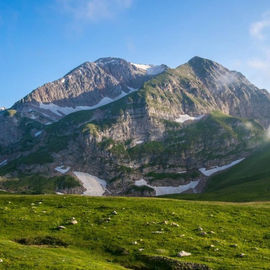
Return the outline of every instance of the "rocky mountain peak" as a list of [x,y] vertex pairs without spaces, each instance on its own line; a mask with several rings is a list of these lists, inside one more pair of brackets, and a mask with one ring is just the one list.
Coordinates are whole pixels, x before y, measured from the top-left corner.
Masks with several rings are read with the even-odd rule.
[[166,70],[167,66],[139,65],[133,64],[121,58],[107,57],[99,59],[94,62],[86,62],[80,65],[59,79],[44,85],[36,89],[20,101],[15,104],[14,108],[22,113],[27,117],[38,120],[46,118],[41,121],[46,123],[57,120],[74,111],[91,109],[99,107],[114,101],[126,95],[131,92],[141,88],[146,81]]
[[227,90],[231,88],[232,92],[240,88],[246,88],[246,86],[253,88],[256,87],[250,83],[240,72],[232,71],[226,68],[220,64],[211,60],[196,56],[191,59],[187,63],[190,67],[194,73],[208,88],[214,92],[217,92]]
[[188,64],[192,69],[197,76],[201,79],[205,79],[209,77],[213,80],[217,80],[220,76],[226,74],[230,71],[221,65],[213,61],[208,59],[196,56],[194,57],[188,61]]
[[96,64],[101,65],[116,65],[123,64],[127,64],[129,63],[125,60],[121,58],[113,57],[102,57],[104,58],[100,58],[95,61]]

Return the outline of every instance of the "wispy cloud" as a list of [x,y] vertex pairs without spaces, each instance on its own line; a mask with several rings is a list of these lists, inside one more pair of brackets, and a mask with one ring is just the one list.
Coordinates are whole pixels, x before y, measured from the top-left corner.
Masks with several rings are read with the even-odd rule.
[[268,11],[262,15],[261,19],[251,24],[249,30],[250,36],[252,39],[255,51],[258,56],[255,56],[247,60],[247,66],[251,68],[253,72],[253,76],[257,82],[260,82],[261,86],[269,88],[270,84],[270,47],[269,43],[270,33],[270,12]]
[[252,37],[257,39],[261,40],[265,39],[266,35],[266,31],[265,30],[270,27],[270,12],[266,12],[268,13],[263,14],[262,19],[251,24],[250,27],[250,33]]
[[81,20],[93,22],[97,22],[106,19],[110,19],[114,17],[119,13],[124,10],[130,8],[134,0],[57,0],[58,3],[63,12],[70,14],[73,18],[77,20]]

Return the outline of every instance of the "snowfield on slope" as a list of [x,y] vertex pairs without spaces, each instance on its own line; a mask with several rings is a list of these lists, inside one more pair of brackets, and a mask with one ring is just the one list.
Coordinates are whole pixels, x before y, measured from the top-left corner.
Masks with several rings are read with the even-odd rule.
[[217,166],[213,168],[208,170],[205,168],[201,168],[198,170],[206,176],[210,176],[215,173],[221,171],[225,170],[239,163],[245,159],[243,158],[235,161],[234,161],[229,164],[222,166],[219,167]]
[[106,181],[99,178],[95,176],[91,175],[87,173],[75,171],[74,174],[82,183],[86,190],[83,194],[85,195],[92,196],[101,196],[105,193],[106,187]]
[[150,65],[142,64],[130,63],[133,65],[137,68],[146,71],[146,74],[149,75],[157,75],[161,73],[165,70],[165,66],[163,65]]
[[[59,106],[53,103],[43,104],[45,103],[39,103],[39,108],[46,110],[48,110],[57,115],[62,117],[62,116],[66,115],[79,111],[86,110],[90,110],[95,109],[113,102],[118,100],[133,92],[139,90],[131,87],[129,87],[127,88],[131,91],[127,93],[123,91],[122,91],[120,95],[113,99],[106,97],[102,98],[98,103],[92,106],[83,106],[69,107],[65,107]],[[48,118],[51,118],[48,116],[47,114]],[[43,113],[44,115],[46,114],[44,113]]]
[[186,121],[191,120],[189,121],[199,120],[203,118],[205,116],[203,115],[202,115],[194,117],[187,114],[182,114],[184,115],[181,115],[173,121],[180,123],[184,123]]
[[169,194],[179,194],[184,192],[192,188],[195,193],[196,191],[195,189],[198,184],[199,184],[200,180],[192,181],[189,183],[184,185],[174,186],[152,186],[147,183],[144,179],[139,180],[135,181],[135,185],[138,186],[146,186],[150,187],[154,189],[156,193],[156,196],[159,196]]
[[66,167],[63,165],[56,167],[55,170],[63,174],[67,173],[70,169],[70,167]]

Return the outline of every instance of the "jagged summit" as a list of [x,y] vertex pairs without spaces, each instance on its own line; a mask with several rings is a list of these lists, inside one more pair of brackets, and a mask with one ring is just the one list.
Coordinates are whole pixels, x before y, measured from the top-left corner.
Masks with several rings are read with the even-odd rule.
[[[120,58],[112,57],[98,58],[95,62],[86,62],[77,67],[58,80],[44,85],[36,89],[19,102],[15,104],[14,108],[22,113],[27,117],[36,119],[43,122],[49,122],[58,120],[68,114],[80,110],[84,110],[93,109],[105,104],[115,101],[134,91],[143,87],[144,83],[168,69],[167,65],[153,65],[132,63]],[[189,113],[192,109],[192,117],[201,111],[210,111],[214,109],[222,110],[226,113],[248,117],[252,114],[256,114],[258,119],[262,118],[266,126],[268,122],[265,117],[268,111],[267,107],[269,94],[265,91],[261,91],[253,85],[239,72],[231,71],[214,61],[200,57],[195,56],[185,64],[179,66],[175,69],[179,74],[173,77],[167,86],[162,81],[161,86],[162,91],[167,91],[171,87],[179,91],[185,91],[190,92],[190,86],[196,93],[195,98],[198,98],[205,103],[198,102],[194,108],[186,105],[186,110],[183,106],[181,111]],[[259,112],[256,113],[253,107],[248,109],[244,106],[236,106],[246,99],[246,105],[249,106],[249,98],[261,100],[260,110],[263,117],[259,116]],[[189,75],[185,81],[185,85],[177,78]],[[167,74],[166,77],[170,78],[171,75]]]
[[104,58],[100,58],[95,61],[95,63],[100,64],[114,64],[125,63],[129,63],[124,59],[116,57],[102,57]]
[[144,65],[144,69],[141,65],[137,65],[120,58],[108,57],[100,58],[94,62],[85,62],[72,70],[61,78],[55,81],[46,84],[33,91],[20,101],[15,104],[14,107],[28,117],[41,120],[45,118],[47,122],[58,120],[64,116],[74,111],[92,109],[111,102],[120,98],[137,89],[141,88],[144,83],[153,77],[163,72],[168,68],[164,65],[156,66]]
[[191,58],[188,62],[189,64],[200,63],[206,63],[219,64],[214,61],[206,58],[204,58],[199,56],[195,56]]

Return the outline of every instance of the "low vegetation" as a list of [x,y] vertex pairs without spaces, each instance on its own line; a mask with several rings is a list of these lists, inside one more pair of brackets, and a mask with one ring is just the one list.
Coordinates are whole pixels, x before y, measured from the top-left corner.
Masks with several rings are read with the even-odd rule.
[[21,176],[17,178],[13,179],[8,179],[0,181],[0,188],[5,191],[14,193],[35,194],[47,194],[54,193],[58,191],[69,190],[73,188],[76,188],[81,186],[79,182],[73,177],[68,175],[58,176],[48,178],[40,175],[31,175],[29,176]]
[[[180,269],[181,265],[198,266],[198,268],[183,268],[187,269],[258,269],[269,269],[270,265],[270,203],[239,204],[183,201],[178,200],[149,198],[95,198],[78,196],[56,195],[38,196],[0,195],[0,269],[82,269],[86,270],[135,269]],[[191,254],[183,258],[176,256],[181,250]],[[209,268],[202,268],[203,264]],[[167,266],[163,268],[165,261]]]
[[270,169],[269,165],[270,161],[270,144],[265,144],[261,147],[242,162],[225,171],[212,176],[208,181],[205,191],[200,194],[178,194],[165,196],[167,197],[183,199],[200,200],[231,201],[238,202],[261,201],[270,201]]

